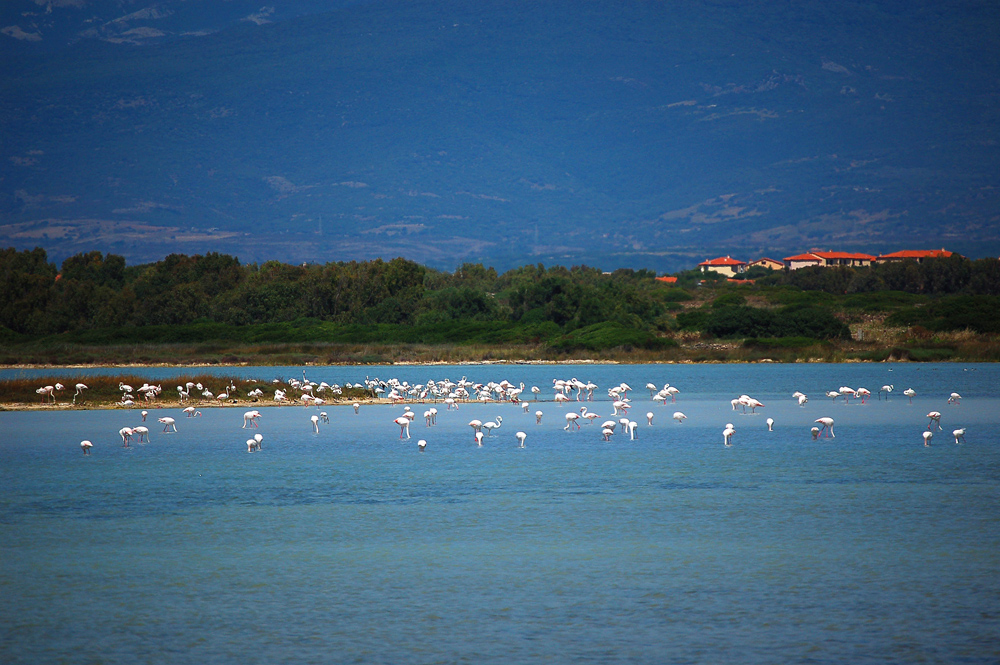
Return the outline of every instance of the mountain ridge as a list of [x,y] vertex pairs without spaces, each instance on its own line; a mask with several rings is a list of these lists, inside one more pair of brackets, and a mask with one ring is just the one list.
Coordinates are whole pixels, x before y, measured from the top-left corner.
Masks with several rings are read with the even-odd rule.
[[[56,257],[96,248],[150,261],[170,252],[226,251],[247,260],[323,261],[400,255],[439,268],[475,260],[503,268],[537,262],[676,270],[715,254],[794,254],[814,246],[879,253],[911,246],[944,246],[971,256],[998,253],[997,111],[1000,49],[986,28],[997,12],[983,3],[847,3],[834,10],[817,3],[476,3],[435,1],[402,4],[373,2],[263,25],[244,22],[209,35],[142,47],[77,43],[70,52],[37,58],[19,73],[0,76],[0,111],[11,127],[0,161],[0,243],[23,247],[38,241]],[[125,224],[154,231],[107,231]]]

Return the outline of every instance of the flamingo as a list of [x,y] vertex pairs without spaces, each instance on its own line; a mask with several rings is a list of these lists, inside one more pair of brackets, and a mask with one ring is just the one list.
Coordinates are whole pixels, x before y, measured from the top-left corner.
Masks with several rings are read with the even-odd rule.
[[164,426],[163,432],[168,433],[168,428],[172,428],[172,431],[176,433],[177,432],[175,423],[175,419],[171,417],[162,417],[158,419],[158,422],[162,423]]
[[965,441],[964,436],[967,428],[960,428],[952,431],[952,433],[955,439],[955,443],[959,444],[961,440],[963,444]]
[[579,423],[577,422],[580,416],[576,413],[571,412],[566,414],[565,413],[566,425],[563,430],[570,430],[575,423],[577,429],[581,429]]
[[[92,442],[88,440],[83,440],[80,444],[82,451],[84,455],[89,455],[90,451],[93,446]],[[957,437],[956,440],[957,443]]]
[[637,421],[628,421],[627,426],[630,436],[630,440],[634,440],[638,438],[636,433],[637,427]]
[[81,392],[89,387],[82,383],[77,383],[75,386],[76,391],[73,398],[73,404],[75,404],[77,396],[79,396],[83,393]]
[[467,424],[472,428],[474,433],[474,438],[476,433],[480,433],[482,429],[483,425],[482,421],[477,419],[473,419]]
[[826,396],[832,398],[830,399],[835,400],[841,396],[841,393],[838,391],[827,391]]
[[811,428],[812,440],[817,440],[821,431],[819,427],[814,427]]
[[834,430],[833,429],[834,423],[834,419],[827,417],[822,417],[815,420],[814,422],[819,423],[823,426],[820,431],[820,437],[823,431],[827,431],[830,438],[835,438]]
[[[330,422],[329,416],[328,416],[327,412],[324,411],[319,414],[321,421],[325,424],[329,424]],[[408,418],[412,421],[413,419],[412,417]]]
[[355,401],[352,405],[352,406],[356,415],[357,413],[358,415],[360,407],[360,403]]
[[922,432],[925,447],[928,447],[932,444],[930,443],[933,436],[933,432],[929,431]]
[[768,427],[768,431],[769,431],[773,432],[773,427],[774,421],[771,417],[767,418],[766,423]]
[[927,416],[930,420],[928,425],[928,429],[932,429],[932,425],[936,423],[939,431],[943,429],[940,424],[941,413],[936,411],[932,411],[927,414]]
[[538,410],[539,411],[535,411],[536,423],[537,424],[541,424],[543,413],[542,411]]
[[148,415],[148,411],[144,410],[141,412],[142,421],[145,422]]
[[731,400],[732,410],[736,411],[741,403],[739,399],[737,398],[738,399],[733,399]]
[[256,448],[258,450],[262,449],[262,444],[263,436],[258,433],[254,435],[253,439],[255,440]]
[[533,395],[533,401],[538,401],[538,397],[541,389],[536,386],[532,386],[530,389]]
[[138,439],[136,440],[141,444],[145,438],[145,442],[149,442],[148,434],[149,432],[148,428],[144,426],[138,426],[133,428],[133,433],[137,435]]
[[912,398],[916,395],[916,391],[911,388],[907,388],[909,389],[904,390],[904,395],[906,395],[909,399],[909,403],[913,404],[912,403]]
[[122,438],[123,442],[123,446],[128,447],[129,443],[132,439],[133,431],[130,427],[124,427],[119,430],[119,434]]
[[197,417],[202,415],[201,412],[196,410],[194,406],[190,406],[183,409],[183,411],[187,417]]
[[419,452],[424,452],[427,444],[426,440],[420,439],[417,443],[418,448]]
[[475,434],[475,442],[476,440],[478,446],[482,448],[484,435],[481,431],[476,431]]
[[678,411],[673,413],[672,417],[679,425],[688,417],[683,413]]
[[868,398],[870,398],[871,393],[868,389],[864,388],[860,388],[856,390],[855,395],[861,398],[861,403],[865,404]]
[[808,401],[808,400],[807,396],[803,394],[799,394],[797,398],[798,404],[801,407],[805,405]]
[[256,444],[255,439],[251,438],[246,441],[246,442],[248,449],[248,453],[253,453],[256,448]]
[[652,427],[654,415],[653,412],[647,412],[646,416],[647,418],[647,424]]
[[[313,427],[314,433],[319,434],[319,416],[313,414],[310,418]],[[397,422],[400,420],[407,420],[404,418],[397,418],[396,421]],[[402,433],[400,437],[402,439]],[[406,422],[408,423],[408,419]]]
[[724,443],[725,447],[730,447],[732,444],[732,438],[735,433],[735,429],[731,423],[728,423],[723,431]]
[[[410,420],[405,416],[401,416],[393,420],[395,423],[401,427],[400,437],[398,438],[402,439],[405,432],[406,438],[408,439],[410,438],[409,429]],[[316,418],[315,416],[312,418]]]
[[961,396],[958,392],[952,392],[947,402],[949,404],[960,404]]
[[889,398],[889,393],[893,392],[894,385],[888,384],[881,387],[879,391],[878,396],[879,400],[881,400],[882,393],[884,392],[886,396],[886,402]]
[[501,428],[502,422],[502,416],[497,416],[495,421],[490,421],[483,423],[482,428],[486,430],[488,435],[492,437],[493,430]]
[[758,400],[754,398],[749,398],[746,402],[746,406],[751,406],[751,413],[755,413],[755,409],[758,407],[764,407],[765,405]]
[[249,425],[250,428],[259,428],[257,421],[261,416],[260,412],[257,410],[252,410],[244,413],[243,416],[243,424],[242,428],[246,429]]
[[604,427],[602,429],[603,441],[610,441],[610,437],[613,435],[614,431],[611,427]]
[[844,386],[839,389],[839,393],[844,397],[846,405],[849,401],[849,399],[852,395],[856,395],[855,390],[849,387]]
[[651,383],[646,383],[646,388],[650,391],[650,395],[652,399],[658,391],[658,387],[655,384]]
[[522,431],[515,432],[515,438],[518,439],[520,448],[525,448],[524,444],[526,437],[526,433]]
[[673,386],[668,386],[664,388],[664,392],[671,396],[671,402],[676,402],[676,397],[680,390]]

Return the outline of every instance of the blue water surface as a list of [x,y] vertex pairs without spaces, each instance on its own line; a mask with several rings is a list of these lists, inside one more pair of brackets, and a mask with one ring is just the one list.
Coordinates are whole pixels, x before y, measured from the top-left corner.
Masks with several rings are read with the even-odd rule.
[[[806,365],[309,367],[308,378],[336,382],[395,377],[414,383],[435,379],[510,380],[544,388],[539,404],[463,404],[454,412],[438,404],[438,425],[426,427],[421,403],[407,440],[394,422],[403,406],[324,406],[332,421],[313,433],[314,407],[260,407],[263,450],[248,455],[241,409],[203,409],[203,417],[187,419],[176,409],[149,409],[150,442],[123,447],[117,429],[142,423],[138,411],[0,412],[0,662],[7,663],[483,663],[719,663],[997,663],[1000,659],[1000,455],[997,435],[1000,367],[991,365]],[[552,403],[551,379],[574,377],[601,385],[589,407],[603,418],[567,431],[564,415],[582,405]],[[605,443],[598,424],[612,414],[606,388],[624,381],[631,385],[638,439],[619,432]],[[843,385],[876,390],[887,382],[895,385],[890,401],[836,402],[822,395]],[[681,391],[677,403],[651,402],[645,383],[674,383]],[[499,417],[503,424],[478,448],[467,422]],[[729,401],[744,392],[766,403],[757,415],[733,411]],[[237,368],[248,377],[301,376],[302,368]],[[836,437],[813,440],[809,430],[820,416],[834,417]],[[922,441],[930,410],[943,412],[930,447]],[[736,428],[733,447],[722,446],[722,428],[730,421]],[[176,417],[178,433],[164,434],[156,418]],[[967,427],[966,442],[956,446],[950,430]],[[811,396],[803,408],[790,397],[795,389]],[[90,457],[79,450],[84,437],[95,442]],[[952,390],[963,395],[960,406],[945,403]],[[681,425],[670,419],[677,409],[689,416]],[[527,433],[525,448],[517,448],[517,430]],[[912,402],[900,393],[909,386],[918,392]]]

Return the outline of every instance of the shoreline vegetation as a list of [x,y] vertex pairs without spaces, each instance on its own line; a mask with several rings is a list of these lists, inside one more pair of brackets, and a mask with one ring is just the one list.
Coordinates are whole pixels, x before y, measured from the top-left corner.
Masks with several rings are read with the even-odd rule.
[[57,269],[41,248],[28,251],[0,250],[0,367],[135,366],[271,366],[582,362],[628,363],[813,362],[1000,361],[1000,261],[957,256],[853,268],[807,268],[784,272],[755,267],[742,276],[754,282],[730,283],[721,275],[693,270],[676,273],[674,283],[661,282],[651,270],[621,269],[608,273],[589,267],[528,265],[502,273],[480,264],[464,264],[452,273],[439,271],[402,259],[297,265],[274,262],[243,265],[235,257],[214,253],[203,256],[172,255],[152,264],[127,266],[122,256],[89,252],[70,257]]

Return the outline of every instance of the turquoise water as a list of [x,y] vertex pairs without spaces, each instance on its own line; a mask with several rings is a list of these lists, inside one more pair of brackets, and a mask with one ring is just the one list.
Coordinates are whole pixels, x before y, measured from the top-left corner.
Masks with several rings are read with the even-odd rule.
[[[647,663],[997,663],[1000,659],[1000,458],[996,429],[1000,399],[993,395],[1000,366],[773,366],[307,368],[312,380],[461,378],[537,382],[547,399],[552,378],[578,377],[601,385],[591,410],[610,416],[606,388],[625,379],[632,385],[639,439],[602,441],[596,424],[564,432],[566,407],[543,401],[543,423],[514,405],[462,405],[457,413],[439,407],[438,426],[426,428],[419,403],[409,440],[399,440],[398,406],[326,407],[332,420],[314,435],[309,419],[317,410],[300,407],[262,408],[263,450],[247,455],[241,409],[206,409],[202,418],[186,419],[175,410],[150,411],[151,442],[123,448],[116,430],[141,423],[137,411],[0,412],[0,663],[278,663],[640,662]],[[820,393],[847,385],[877,390],[885,382],[897,386],[889,402],[835,404]],[[682,391],[676,404],[652,403],[642,385],[674,382]],[[476,448],[468,421],[498,416],[504,425]],[[733,412],[728,401],[746,391],[767,404],[758,416]],[[836,438],[813,441],[808,430],[820,415],[836,418]],[[931,447],[922,444],[929,409],[944,413]],[[178,434],[163,435],[154,418],[177,416]],[[732,448],[721,445],[726,422],[737,427]],[[956,446],[949,432],[967,426],[966,444]],[[77,444],[85,437],[94,441],[93,455],[83,457]],[[802,409],[789,396],[796,388],[811,395]],[[944,404],[953,389],[964,396],[961,406]],[[919,392],[912,405],[900,392],[909,385]],[[689,415],[681,426],[669,419],[676,409]],[[526,448],[517,449],[516,430],[527,432]]]

